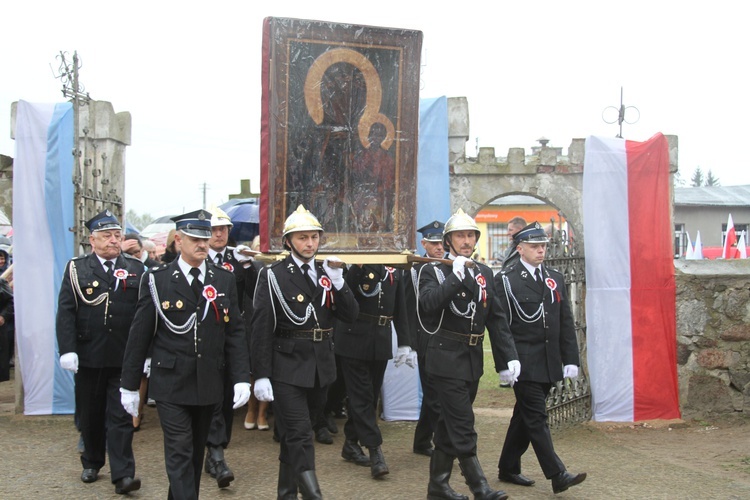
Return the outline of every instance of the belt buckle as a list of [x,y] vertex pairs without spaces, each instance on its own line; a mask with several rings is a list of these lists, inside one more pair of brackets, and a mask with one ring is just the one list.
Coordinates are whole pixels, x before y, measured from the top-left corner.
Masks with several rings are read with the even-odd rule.
[[323,336],[324,330],[322,329],[313,329],[313,341],[315,342],[319,342],[323,340]]
[[378,326],[387,326],[390,318],[386,316],[379,316],[378,319]]
[[481,339],[483,335],[484,334],[471,334],[470,337],[469,342],[469,346],[476,346],[478,343],[479,339]]

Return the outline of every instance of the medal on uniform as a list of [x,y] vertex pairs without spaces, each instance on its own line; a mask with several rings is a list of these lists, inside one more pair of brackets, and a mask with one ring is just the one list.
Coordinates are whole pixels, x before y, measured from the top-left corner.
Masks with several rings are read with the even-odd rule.
[[362,288],[364,291],[368,291],[370,287],[370,285],[368,284],[364,284],[363,283]]
[[113,274],[116,279],[115,286],[114,290],[116,291],[121,280],[123,283],[123,289],[125,292],[127,281],[126,282],[127,274],[127,270],[120,268],[114,270]]
[[175,304],[175,306],[179,309],[181,309],[183,306],[183,302],[180,300],[178,300]]
[[91,288],[87,288],[86,290],[86,294],[89,295],[93,294],[93,289]]
[[204,309],[204,313],[201,321],[205,320],[207,313],[209,305],[212,305],[215,311],[217,324],[220,321],[218,308],[215,303],[215,300],[217,296],[217,290],[211,285],[206,285],[203,290],[203,296],[207,301]]
[[481,299],[485,308],[487,307],[487,296],[486,287],[487,285],[485,277],[481,274],[477,274],[476,279],[475,277],[477,283],[480,287],[480,291]]
[[328,276],[324,275],[320,277],[319,282],[320,286],[323,287],[324,291],[322,298],[321,305],[330,308],[334,300],[332,290],[332,282]]
[[395,268],[388,266],[384,266],[386,271],[387,271],[389,279],[390,279],[390,284],[393,285],[394,281],[393,275],[395,271]]
[[99,282],[97,281],[95,281],[92,283],[93,287],[97,287],[99,286]]
[[557,289],[557,285],[556,281],[552,278],[548,276],[545,281],[546,286],[550,289],[551,293],[551,303],[555,303],[555,296],[557,296],[557,300],[560,301],[560,295],[558,291],[555,289]]
[[228,308],[224,308],[224,322],[227,323],[228,323],[230,318],[229,319],[228,312]]
[[170,302],[168,301],[163,301],[161,304],[162,308],[165,309],[165,310],[169,308],[170,304]]

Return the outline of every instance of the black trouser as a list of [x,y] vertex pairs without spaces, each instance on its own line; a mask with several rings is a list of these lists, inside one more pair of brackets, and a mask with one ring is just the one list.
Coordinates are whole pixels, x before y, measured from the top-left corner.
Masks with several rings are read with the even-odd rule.
[[341,371],[340,356],[336,355],[337,379],[329,386],[324,411],[325,415],[329,415],[331,413],[338,413],[343,409],[344,401],[346,396],[345,381]]
[[467,381],[437,376],[430,373],[429,382],[436,390],[440,407],[439,415],[434,436],[435,447],[449,456],[463,458],[476,455],[477,434],[474,428],[474,415],[472,405],[478,389],[478,381]]
[[552,384],[520,381],[515,383],[513,387],[516,399],[514,410],[508,429],[498,465],[499,469],[505,472],[516,474],[521,473],[520,459],[531,443],[546,478],[549,479],[561,472],[565,471],[565,467],[555,452],[548,423],[546,407],[546,398]]
[[83,438],[85,449],[81,457],[81,462],[84,469],[101,469],[105,463],[105,449],[109,456],[111,473],[111,479],[113,483],[124,477],[135,477],[135,462],[132,447],[132,441],[134,429],[132,417],[125,411],[121,403],[120,389],[121,367],[99,368],[80,367],[75,376],[75,396],[81,434]]
[[430,385],[428,375],[426,372],[426,360],[424,356],[418,356],[418,368],[422,393],[422,398],[419,419],[415,431],[413,445],[413,449],[425,449],[432,448],[432,441],[439,413],[439,404],[437,395],[435,389]]
[[204,454],[211,418],[215,408],[219,403],[208,405],[182,405],[158,401],[156,405],[164,436],[165,465],[169,481],[169,499],[189,500],[198,499]]
[[233,411],[234,386],[231,380],[228,366],[224,372],[224,383],[223,400],[221,404],[216,406],[212,418],[207,441],[207,446],[226,448],[231,439],[233,420]]
[[309,408],[315,404],[322,408],[324,404],[327,387],[320,387],[319,382],[316,375],[315,386],[307,388],[296,386],[277,381],[273,382],[274,401],[273,402],[275,423],[274,427],[278,430],[278,436],[280,440],[280,449],[279,460],[291,467],[294,472],[295,476],[307,470],[315,470],[315,454],[312,433],[311,417]]
[[344,427],[344,432],[347,440],[356,441],[367,447],[376,447],[382,445],[382,436],[377,423],[377,404],[388,360],[362,360],[340,356],[339,359],[343,376],[344,376],[347,395],[347,420]]

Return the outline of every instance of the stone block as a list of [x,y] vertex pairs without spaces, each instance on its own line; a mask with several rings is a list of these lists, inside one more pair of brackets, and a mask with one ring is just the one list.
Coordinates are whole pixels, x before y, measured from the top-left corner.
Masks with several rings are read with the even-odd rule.
[[697,353],[697,361],[700,366],[706,369],[724,369],[728,368],[734,364],[733,356],[731,352],[718,349],[703,349]]
[[728,341],[735,341],[739,342],[746,341],[750,341],[750,325],[744,324],[735,324],[730,327],[726,330],[722,332],[719,336],[721,340]]
[[690,379],[688,390],[688,405],[690,410],[702,413],[726,413],[735,411],[729,387],[724,382],[717,378],[706,375],[693,375]]

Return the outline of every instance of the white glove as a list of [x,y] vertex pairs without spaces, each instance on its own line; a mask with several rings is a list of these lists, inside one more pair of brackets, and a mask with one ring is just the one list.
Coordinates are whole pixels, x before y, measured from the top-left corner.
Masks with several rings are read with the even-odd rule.
[[569,378],[574,379],[578,377],[579,370],[577,365],[565,365],[563,368],[563,374],[564,378]]
[[245,382],[235,383],[234,388],[233,409],[236,409],[246,404],[250,398],[251,392],[251,387],[249,383]]
[[521,372],[521,363],[517,360],[512,360],[507,363],[510,374],[513,379],[513,383],[517,382]]
[[470,259],[463,256],[457,256],[453,262],[453,273],[461,280],[463,280],[465,275],[465,268],[466,264]]
[[243,250],[247,251],[251,251],[252,249],[245,245],[238,245],[233,251],[234,258],[239,262],[242,263],[252,262],[254,259],[252,256],[240,253]]
[[151,365],[151,358],[147,358],[144,363],[143,372],[143,373],[147,378],[150,377]]
[[509,385],[512,387],[515,382],[511,374],[510,370],[500,370],[499,375],[500,383],[504,385]]
[[406,365],[412,368],[413,369],[417,367],[417,352],[412,350],[409,354],[405,361]]
[[254,394],[256,398],[260,401],[267,401],[269,402],[274,400],[273,392],[271,384],[269,378],[260,378],[255,381],[254,386]]
[[134,417],[138,417],[138,409],[140,401],[140,396],[138,391],[131,391],[120,387],[121,397],[121,403],[123,407],[127,413]]
[[339,291],[344,285],[343,272],[343,268],[332,268],[329,264],[329,262],[342,262],[340,259],[334,256],[332,256],[324,260],[323,265],[324,270],[331,280],[334,287]]
[[396,367],[400,367],[402,365],[406,363],[408,357],[411,352],[411,348],[408,346],[398,346],[396,354],[394,358],[394,363]]
[[63,369],[77,373],[78,369],[79,362],[77,353],[73,352],[69,352],[64,354],[60,356],[60,364]]

